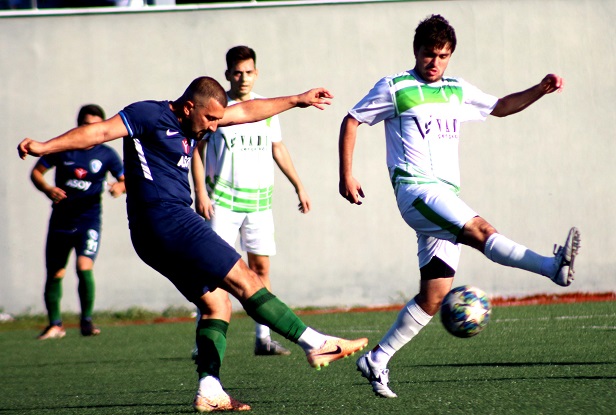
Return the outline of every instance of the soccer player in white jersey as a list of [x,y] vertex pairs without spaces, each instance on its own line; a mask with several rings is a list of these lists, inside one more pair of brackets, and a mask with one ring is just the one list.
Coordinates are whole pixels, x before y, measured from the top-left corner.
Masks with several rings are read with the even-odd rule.
[[[298,208],[301,213],[308,213],[310,209],[310,200],[298,175],[287,149],[282,140],[278,115],[259,122],[222,127],[202,141],[193,159],[193,176],[195,185],[196,211],[207,219],[215,232],[221,236],[229,245],[234,246],[239,232],[241,249],[247,252],[248,266],[259,276],[265,287],[271,289],[269,274],[270,266],[269,256],[276,253],[272,207],[272,196],[274,181],[274,161],[293,186],[299,198]],[[229,105],[262,97],[252,92],[258,73],[255,50],[246,46],[235,46],[226,53],[227,70],[224,75],[231,85],[228,91]],[[271,339],[271,332],[267,326],[256,323],[255,355],[287,355],[291,352],[278,342]],[[228,294],[222,290],[216,290],[207,295],[210,301],[221,303],[229,303]],[[202,170],[205,163],[205,178]]]
[[374,125],[382,120],[385,124],[387,163],[398,206],[404,221],[417,232],[420,275],[419,294],[406,304],[389,330],[374,349],[358,359],[357,368],[371,384],[377,396],[392,398],[398,396],[388,387],[389,373],[387,366],[392,356],[413,338],[437,312],[444,297],[451,288],[458,264],[461,244],[474,247],[495,263],[522,269],[548,277],[558,285],[567,286],[573,281],[573,265],[580,243],[579,231],[572,227],[563,246],[556,249],[553,256],[542,256],[498,233],[495,228],[464,203],[458,196],[460,183],[458,155],[461,122],[486,119],[488,115],[504,117],[521,111],[545,95],[562,89],[563,81],[558,75],[549,74],[539,83],[526,90],[498,98],[485,94],[461,79],[443,76],[456,45],[455,31],[441,15],[433,15],[418,24],[413,42],[415,69],[381,79],[365,97],[348,112],[341,125],[339,148],[340,164],[339,193],[352,204],[361,205],[364,194],[361,184],[353,176],[352,165],[357,129],[362,124]]

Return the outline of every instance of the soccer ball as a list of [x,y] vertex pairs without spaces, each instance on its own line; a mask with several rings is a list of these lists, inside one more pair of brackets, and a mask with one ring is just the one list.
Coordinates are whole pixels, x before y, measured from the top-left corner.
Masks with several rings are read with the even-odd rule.
[[442,303],[440,311],[441,320],[446,330],[454,336],[462,338],[466,338],[474,336],[483,330],[489,322],[491,311],[491,304],[485,292],[478,288],[466,285],[452,289],[445,297]]

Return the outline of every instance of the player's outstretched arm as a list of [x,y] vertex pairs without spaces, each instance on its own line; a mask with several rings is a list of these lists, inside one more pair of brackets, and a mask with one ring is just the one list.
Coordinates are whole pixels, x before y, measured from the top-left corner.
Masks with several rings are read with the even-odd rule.
[[39,142],[26,137],[17,147],[20,158],[24,159],[29,155],[39,157],[48,154],[69,150],[84,149],[128,135],[128,132],[120,116],[116,115],[108,120],[97,123],[83,125],[68,131],[61,135],[45,142]]
[[562,78],[553,74],[547,74],[540,83],[524,91],[511,94],[499,99],[494,109],[491,114],[498,117],[504,117],[522,111],[545,95],[556,91],[560,92],[564,86],[564,82]]
[[303,108],[312,106],[322,110],[325,105],[329,105],[333,96],[326,88],[314,88],[302,94],[283,97],[250,100],[239,103],[226,108],[224,116],[218,123],[219,126],[225,126],[244,123],[256,122],[296,107]]
[[360,183],[353,177],[352,168],[353,155],[357,133],[357,128],[361,123],[348,114],[343,120],[341,127],[339,141],[339,192],[341,196],[353,204],[361,205],[362,203],[358,197],[365,197]]

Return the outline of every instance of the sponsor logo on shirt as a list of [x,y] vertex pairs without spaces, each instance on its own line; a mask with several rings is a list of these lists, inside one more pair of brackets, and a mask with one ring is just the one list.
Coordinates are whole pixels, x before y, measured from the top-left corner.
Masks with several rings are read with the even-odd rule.
[[189,154],[190,152],[191,146],[186,138],[182,140],[183,151],[185,154]]
[[80,179],[81,179],[85,178],[87,174],[87,170],[86,170],[82,168],[76,168],[74,171],[75,176]]
[[183,168],[187,169],[190,167],[191,159],[193,159],[189,156],[181,156],[180,160],[178,161],[177,166]]
[[192,139],[189,140],[185,138],[182,142],[183,151],[185,155],[181,156],[180,160],[178,161],[177,166],[181,168],[188,169],[190,166],[192,157],[190,156],[189,155],[194,144],[194,140]]
[[88,190],[92,183],[89,181],[74,179],[69,179],[65,184],[65,186],[76,189],[84,191]]
[[432,132],[432,134],[436,134],[436,137],[440,139],[455,139],[459,137],[459,119],[433,119],[431,116],[428,122],[421,124],[418,117],[413,117],[418,130],[424,139]]

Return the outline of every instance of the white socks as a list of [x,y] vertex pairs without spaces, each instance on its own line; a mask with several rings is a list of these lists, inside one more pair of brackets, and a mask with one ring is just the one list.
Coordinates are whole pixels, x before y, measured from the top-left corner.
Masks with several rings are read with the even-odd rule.
[[259,339],[264,339],[271,336],[271,333],[270,328],[264,325],[257,323],[256,322],[255,329],[256,337]]
[[307,353],[315,349],[322,347],[325,342],[329,337],[316,331],[309,327],[302,334],[299,338],[297,344]]
[[219,379],[213,376],[207,376],[199,379],[199,386],[198,393],[202,396],[208,396],[206,397],[216,396],[225,393],[223,389]]
[[389,360],[394,354],[414,337],[422,328],[428,324],[432,317],[417,305],[413,298],[400,312],[396,320],[389,330],[381,340],[376,350],[370,353],[371,360],[380,367],[386,367]]
[[498,233],[494,233],[488,239],[485,246],[484,251],[485,256],[492,261],[502,265],[513,267],[550,277],[556,272],[557,265],[552,257],[544,257],[513,241]]

